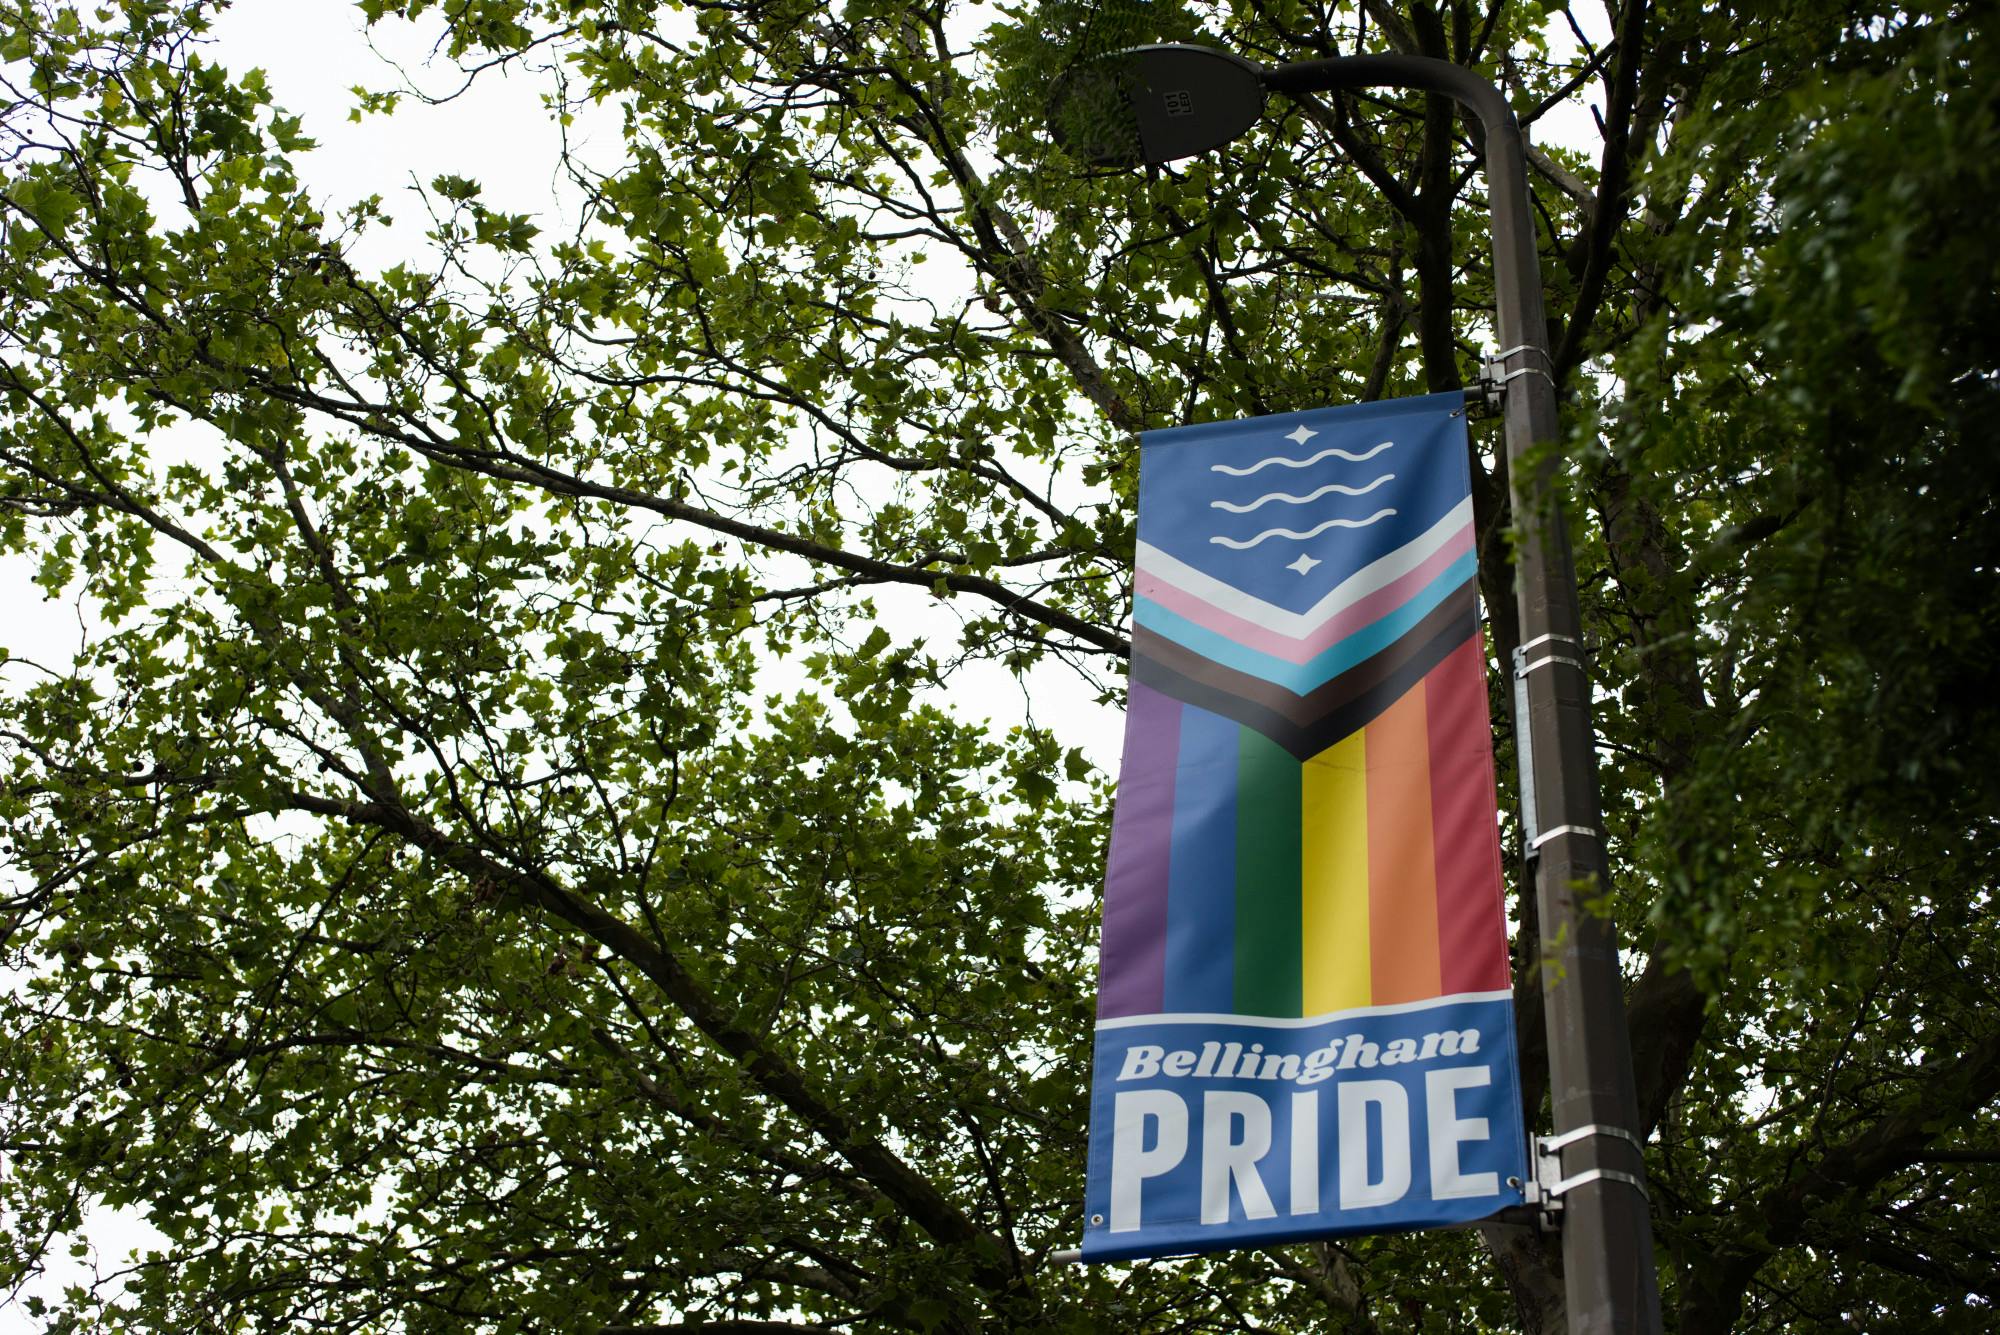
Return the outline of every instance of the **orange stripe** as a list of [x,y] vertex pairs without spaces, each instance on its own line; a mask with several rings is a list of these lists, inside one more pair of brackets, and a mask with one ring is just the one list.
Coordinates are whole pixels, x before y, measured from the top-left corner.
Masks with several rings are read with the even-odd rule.
[[1426,999],[1441,995],[1437,897],[1432,823],[1429,743],[1424,690],[1419,683],[1367,726],[1367,834],[1372,1003],[1378,1005]]

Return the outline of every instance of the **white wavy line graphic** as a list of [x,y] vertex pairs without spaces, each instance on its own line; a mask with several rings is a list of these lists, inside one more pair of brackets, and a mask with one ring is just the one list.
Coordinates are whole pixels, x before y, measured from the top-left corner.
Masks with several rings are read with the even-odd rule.
[[1336,493],[1347,496],[1362,496],[1394,478],[1395,474],[1386,474],[1361,487],[1357,488],[1338,484],[1328,484],[1302,497],[1278,492],[1266,494],[1247,504],[1238,504],[1221,500],[1210,501],[1211,507],[1239,514],[1251,512],[1270,502],[1281,502],[1291,504],[1307,504],[1327,495]]
[[1330,519],[1304,533],[1286,529],[1269,529],[1248,540],[1238,540],[1222,536],[1215,536],[1210,539],[1211,543],[1223,545],[1236,550],[1249,549],[1272,537],[1281,537],[1301,541],[1310,539],[1332,528],[1361,528],[1397,513],[1393,508],[1380,510],[1364,520]]
[[1269,466],[1280,466],[1297,469],[1307,467],[1331,457],[1337,457],[1347,462],[1363,462],[1392,447],[1394,441],[1384,441],[1362,454],[1350,453],[1337,447],[1331,447],[1305,459],[1292,459],[1280,456],[1268,457],[1246,467],[1240,468],[1225,464],[1212,464],[1211,471],[1238,477],[1249,476]]

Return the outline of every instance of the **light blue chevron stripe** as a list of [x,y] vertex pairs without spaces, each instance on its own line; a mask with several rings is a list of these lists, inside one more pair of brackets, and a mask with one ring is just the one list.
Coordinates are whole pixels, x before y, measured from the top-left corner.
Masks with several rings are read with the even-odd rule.
[[1467,551],[1397,609],[1353,633],[1304,663],[1295,663],[1248,648],[1186,618],[1143,596],[1135,598],[1135,623],[1161,635],[1217,663],[1283,687],[1302,696],[1391,645],[1476,573],[1476,552]]

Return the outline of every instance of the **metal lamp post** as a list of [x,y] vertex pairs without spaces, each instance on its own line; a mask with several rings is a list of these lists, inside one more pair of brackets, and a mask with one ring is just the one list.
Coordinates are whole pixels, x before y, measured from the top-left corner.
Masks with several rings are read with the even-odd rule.
[[1240,136],[1261,117],[1268,91],[1300,93],[1367,87],[1417,88],[1449,96],[1470,108],[1484,129],[1498,331],[1503,351],[1488,362],[1504,389],[1504,426],[1514,513],[1525,517],[1516,573],[1522,643],[1514,667],[1522,772],[1522,819],[1536,879],[1554,1133],[1537,1144],[1542,1203],[1560,1206],[1569,1329],[1574,1332],[1650,1335],[1661,1327],[1634,1083],[1614,924],[1597,903],[1608,885],[1572,554],[1553,494],[1554,457],[1532,448],[1558,439],[1558,413],[1519,124],[1498,88],[1461,67],[1441,60],[1393,55],[1361,55],[1264,67],[1223,51],[1188,44],[1138,47],[1088,62],[1065,74],[1051,93],[1051,128],[1066,148],[1098,166],[1139,166],[1205,153]]

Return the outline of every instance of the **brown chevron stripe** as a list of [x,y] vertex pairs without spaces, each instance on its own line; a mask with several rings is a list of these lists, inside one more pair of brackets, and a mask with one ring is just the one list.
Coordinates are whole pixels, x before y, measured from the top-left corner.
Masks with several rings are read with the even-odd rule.
[[1150,659],[1180,676],[1243,698],[1283,717],[1296,726],[1307,727],[1377,686],[1436,636],[1440,629],[1474,614],[1474,583],[1469,579],[1415,625],[1382,650],[1302,696],[1282,686],[1220,664],[1156,632],[1142,627],[1134,627],[1133,660]]
[[[1416,685],[1436,665],[1478,631],[1469,585],[1465,599],[1454,597],[1390,647],[1305,698],[1185,652],[1172,664],[1143,650],[1136,638],[1130,677],[1167,695],[1238,722],[1267,736],[1303,762],[1366,725]],[[1324,695],[1329,704],[1323,713],[1300,717],[1299,705]],[[1199,677],[1181,670],[1183,664],[1200,668]],[[1255,697],[1239,688],[1239,683],[1257,688]]]

